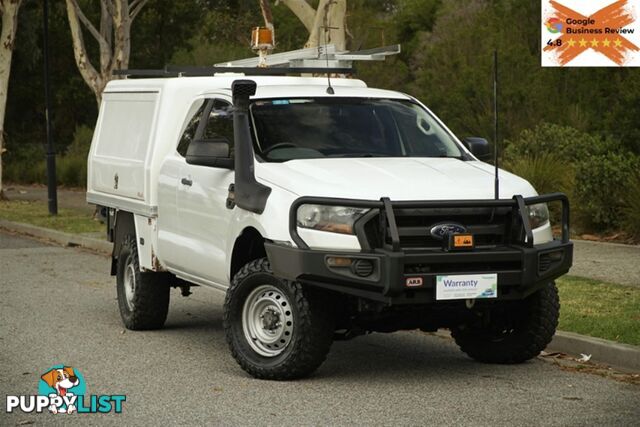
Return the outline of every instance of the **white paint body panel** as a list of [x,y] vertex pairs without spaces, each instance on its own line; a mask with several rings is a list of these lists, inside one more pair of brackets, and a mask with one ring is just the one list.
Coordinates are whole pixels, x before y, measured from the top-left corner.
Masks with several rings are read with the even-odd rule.
[[136,232],[140,269],[153,271],[155,268],[155,254],[157,251],[157,223],[156,218],[139,215],[134,215],[134,221]]
[[[330,159],[317,159],[294,160],[283,163],[256,163],[256,176],[269,183],[285,188],[301,196],[313,196],[378,200],[382,197],[388,197],[392,200],[442,200],[465,199],[494,199],[494,169],[487,170],[480,161],[466,161],[450,158],[394,158]],[[517,193],[526,197],[536,195],[535,191],[527,181],[505,171],[500,171],[500,198],[510,198]]]
[[[106,87],[88,161],[88,201],[136,213],[135,220],[138,237],[144,237],[144,246],[138,241],[142,269],[165,268],[186,280],[224,290],[229,283],[231,257],[236,238],[248,227],[254,228],[266,239],[292,243],[288,227],[290,205],[300,196],[315,196],[378,200],[382,197],[403,200],[493,199],[493,167],[481,162],[442,158],[385,158],[296,160],[283,163],[255,163],[256,178],[273,189],[262,216],[237,208],[230,210],[225,207],[229,184],[233,182],[233,171],[189,165],[175,150],[195,100],[214,97],[229,100],[231,83],[244,75],[225,74],[213,77],[125,80],[112,81]],[[254,99],[288,97],[326,97],[326,79],[293,77],[252,77],[259,87]],[[300,229],[300,236],[313,248],[357,251],[361,249],[355,236]],[[368,88],[361,80],[332,79],[335,96],[376,98],[413,99],[402,93]],[[537,193],[527,181],[501,170],[501,198],[510,198],[514,195],[533,196]],[[550,228],[542,227],[534,232],[535,240],[543,241],[550,236]],[[192,186],[182,185],[182,177],[193,181]],[[118,186],[114,189],[114,175],[118,173]]]

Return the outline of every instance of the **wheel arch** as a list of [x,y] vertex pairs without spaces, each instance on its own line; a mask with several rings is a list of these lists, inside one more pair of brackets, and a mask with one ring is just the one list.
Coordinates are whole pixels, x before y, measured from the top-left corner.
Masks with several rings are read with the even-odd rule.
[[125,237],[129,234],[136,236],[136,232],[133,213],[118,210],[116,214],[113,233],[113,250],[111,260],[111,275],[115,276],[117,272],[117,257],[120,252],[121,247]]
[[231,281],[236,273],[246,264],[251,261],[266,257],[266,251],[264,245],[265,239],[257,229],[251,226],[249,226],[244,228],[235,240],[232,252],[231,261],[229,267],[229,279]]

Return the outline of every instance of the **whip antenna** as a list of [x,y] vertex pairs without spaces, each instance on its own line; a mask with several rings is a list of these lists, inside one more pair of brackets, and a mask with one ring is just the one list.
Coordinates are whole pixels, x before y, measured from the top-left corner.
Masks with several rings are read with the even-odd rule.
[[328,88],[327,88],[326,92],[331,95],[336,94],[331,84],[331,79],[329,67],[329,58],[327,48],[328,42],[327,38],[327,33],[330,29],[328,21],[329,5],[330,7],[331,2],[328,2],[325,7],[325,12],[323,20],[324,46],[325,44],[325,55],[327,71]]
[[498,141],[498,84],[498,53],[497,48],[494,52],[494,89],[493,93],[494,101],[494,155],[495,177],[495,200],[499,199],[499,171],[498,156],[499,152],[498,147],[499,146]]

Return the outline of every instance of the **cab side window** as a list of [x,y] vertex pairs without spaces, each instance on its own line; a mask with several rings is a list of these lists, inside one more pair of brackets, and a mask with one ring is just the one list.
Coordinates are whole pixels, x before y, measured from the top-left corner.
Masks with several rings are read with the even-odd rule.
[[216,142],[220,142],[224,141],[229,143],[230,148],[232,148],[234,140],[233,125],[233,117],[231,104],[223,100],[218,99],[214,99],[213,104],[208,116],[208,120],[201,139],[210,140],[215,140]]
[[227,142],[230,147],[230,152],[233,156],[233,118],[231,104],[226,101],[218,99],[199,100],[192,106],[191,111],[197,108],[197,110],[192,117],[186,126],[177,147],[177,151],[181,156],[185,157],[190,143],[195,139],[216,142]]
[[[198,101],[192,106],[191,111],[196,110],[184,130],[177,147],[177,151],[181,156],[185,157],[186,155],[187,149],[191,141],[195,139],[197,130],[199,126],[203,113],[208,103],[203,100]],[[198,109],[197,105],[200,105]]]

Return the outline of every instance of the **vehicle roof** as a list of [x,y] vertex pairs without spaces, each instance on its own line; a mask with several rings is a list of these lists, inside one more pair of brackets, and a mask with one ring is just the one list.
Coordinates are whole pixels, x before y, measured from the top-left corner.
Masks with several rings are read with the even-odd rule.
[[[160,91],[164,89],[177,90],[183,93],[190,92],[196,95],[224,91],[230,91],[233,81],[240,79],[248,79],[257,82],[257,90],[255,98],[310,97],[328,96],[327,91],[328,83],[326,77],[259,76],[249,76],[241,74],[233,73],[208,77],[186,77],[114,80],[108,83],[104,93],[152,91]],[[331,78],[331,84],[336,96],[410,99],[407,95],[397,92],[372,88],[368,88],[365,82],[359,79],[337,78]]]

